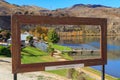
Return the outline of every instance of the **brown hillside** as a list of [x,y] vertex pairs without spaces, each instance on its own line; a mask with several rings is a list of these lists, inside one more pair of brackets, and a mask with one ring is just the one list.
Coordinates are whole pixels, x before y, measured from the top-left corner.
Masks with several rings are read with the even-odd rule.
[[83,17],[92,17],[107,18],[108,20],[108,33],[116,34],[120,35],[120,8],[114,8],[101,5],[92,5],[88,4],[88,5],[81,4],[77,4],[69,8],[58,9],[54,10],[50,11],[52,10],[48,10],[40,7],[35,6],[31,6],[27,5],[21,6],[13,4],[11,4],[3,0],[0,0],[0,15],[4,15],[19,14],[35,15],[51,16],[55,16],[62,17],[68,16]]

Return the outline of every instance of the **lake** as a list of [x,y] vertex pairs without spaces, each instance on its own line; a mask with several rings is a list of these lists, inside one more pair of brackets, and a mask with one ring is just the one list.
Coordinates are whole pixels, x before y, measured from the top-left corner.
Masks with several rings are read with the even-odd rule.
[[[106,66],[105,67],[105,72],[110,75],[115,77],[120,78],[120,37],[118,36],[114,37],[108,37],[107,42],[107,49],[108,53],[107,51],[108,59],[108,61]],[[90,48],[96,47],[94,48],[99,48],[100,46],[100,42],[99,44],[100,38],[98,37],[92,37],[88,36],[90,37],[84,37],[83,39],[79,39],[78,36],[76,39],[72,40],[60,40],[59,44],[66,46],[64,45],[69,46],[70,46],[74,44],[74,47],[72,48],[78,48],[78,45],[82,45],[80,44],[85,45],[89,45],[89,49],[91,45],[92,47]],[[101,70],[101,66],[90,66],[93,68],[99,70]]]

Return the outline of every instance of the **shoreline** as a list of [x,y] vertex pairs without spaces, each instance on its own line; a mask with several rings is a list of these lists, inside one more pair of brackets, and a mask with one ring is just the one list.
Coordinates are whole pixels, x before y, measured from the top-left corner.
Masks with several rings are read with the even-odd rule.
[[[90,76],[91,72],[93,76],[94,75],[98,77],[99,77],[100,80],[101,80],[101,71],[95,69],[90,67],[85,67],[81,69],[81,70],[87,74],[89,74]],[[118,80],[120,78],[117,78],[108,74],[105,73],[105,80]]]

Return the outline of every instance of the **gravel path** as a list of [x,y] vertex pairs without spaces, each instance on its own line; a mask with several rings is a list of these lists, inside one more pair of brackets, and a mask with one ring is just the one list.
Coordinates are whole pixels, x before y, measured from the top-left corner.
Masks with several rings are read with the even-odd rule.
[[53,52],[53,57],[57,59],[59,61],[68,61],[59,54],[62,54],[61,51],[57,50],[55,50],[54,54]]
[[[18,80],[71,80],[57,75],[56,74],[52,74],[47,72],[41,71],[37,71],[39,72],[35,72],[23,73],[19,73],[18,76]],[[0,58],[0,80],[13,80],[13,75],[11,70],[12,70],[11,62],[11,58]]]

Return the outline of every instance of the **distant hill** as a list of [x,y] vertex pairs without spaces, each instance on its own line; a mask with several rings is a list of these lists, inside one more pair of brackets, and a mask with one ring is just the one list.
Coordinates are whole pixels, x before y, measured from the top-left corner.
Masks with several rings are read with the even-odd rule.
[[94,4],[95,5],[87,4],[88,5],[82,4],[76,4],[72,6],[72,8],[79,7],[84,7],[93,8],[102,7],[106,8],[110,8],[112,7],[102,5],[98,5]]
[[13,14],[30,14],[39,15],[41,11],[49,11],[47,9],[36,6],[32,6],[26,5],[20,6],[15,4],[11,4],[7,2],[4,0],[0,0],[0,28],[3,29],[10,29],[11,24],[9,23],[11,23],[10,20],[11,20],[10,15]]
[[[15,4],[11,4],[3,0],[0,0],[0,15],[4,15],[19,14],[34,15],[50,16],[54,16],[63,17],[67,16],[71,17],[69,16],[80,17],[92,17],[107,18],[108,20],[108,33],[117,34],[119,34],[120,36],[120,8],[114,8],[107,6],[102,5],[98,5],[94,4],[95,5],[90,4],[84,5],[86,4],[76,4],[68,8],[63,8],[54,10],[50,10],[36,6],[26,5],[20,6]],[[0,27],[4,28],[5,26],[3,27],[1,24]]]
[[114,8],[107,6],[99,5],[95,5],[87,4],[89,5],[79,4],[75,4],[77,5],[73,5],[72,7],[61,9],[54,10],[53,13],[58,13],[64,15],[70,16],[81,17],[94,17],[103,18],[107,18],[108,22],[108,33],[112,35],[114,34],[114,35],[118,34],[116,35],[120,35],[120,8]]
[[30,5],[26,5],[20,6],[15,4],[11,4],[7,2],[4,0],[0,0],[0,15],[8,15],[17,13],[22,14],[26,14],[24,13],[29,14],[37,14],[35,15],[39,14],[39,11],[42,10],[47,10],[47,9],[36,6],[32,5],[28,6]]

